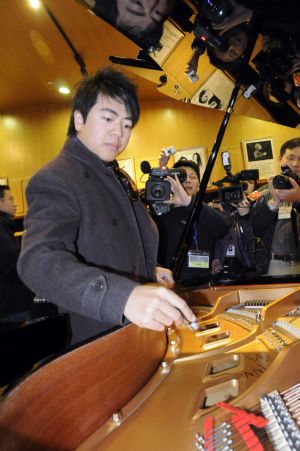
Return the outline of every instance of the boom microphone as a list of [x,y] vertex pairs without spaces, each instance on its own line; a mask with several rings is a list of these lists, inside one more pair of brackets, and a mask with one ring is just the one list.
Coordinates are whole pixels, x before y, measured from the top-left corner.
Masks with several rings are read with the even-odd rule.
[[147,161],[142,161],[140,165],[141,171],[145,174],[147,174],[151,172],[151,166],[149,162]]

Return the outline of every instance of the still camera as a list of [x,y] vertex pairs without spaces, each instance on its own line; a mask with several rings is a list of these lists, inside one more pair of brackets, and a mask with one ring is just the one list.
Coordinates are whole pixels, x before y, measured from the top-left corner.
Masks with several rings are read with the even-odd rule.
[[273,184],[274,188],[279,189],[291,189],[292,185],[289,179],[290,178],[294,179],[300,187],[300,177],[290,169],[288,165],[282,165],[281,168],[282,171],[281,174],[277,175],[273,178]]

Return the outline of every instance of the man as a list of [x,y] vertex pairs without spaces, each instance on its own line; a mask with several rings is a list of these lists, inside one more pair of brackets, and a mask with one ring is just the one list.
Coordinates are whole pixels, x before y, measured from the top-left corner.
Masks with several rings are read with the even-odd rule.
[[34,295],[21,281],[18,276],[16,268],[19,251],[19,246],[14,236],[15,228],[13,218],[15,216],[16,206],[13,196],[8,185],[2,185],[0,188],[0,319],[4,319],[10,317],[10,319],[18,319],[17,314],[21,319],[20,312],[26,310],[33,302]]
[[[195,316],[183,300],[167,288],[173,285],[171,272],[163,268],[156,268],[157,232],[145,208],[119,170],[115,159],[125,148],[129,140],[133,126],[138,122],[139,108],[134,85],[121,73],[108,68],[82,80],[74,96],[67,140],[60,154],[37,173],[30,181],[26,192],[28,205],[21,257],[18,265],[20,276],[33,290],[72,313],[73,343],[97,334],[116,325],[124,325],[129,320],[140,326],[159,331],[172,324],[181,325],[184,317],[193,322]],[[159,282],[166,287],[153,284],[154,280]]]
[[[178,178],[166,177],[170,183],[173,196],[170,200],[165,202],[172,204],[173,207],[167,213],[154,217],[158,227],[160,239],[159,243],[158,260],[162,265],[170,268],[177,251],[189,216],[193,207],[195,197],[199,189],[200,181],[200,174],[199,167],[193,160],[180,159],[175,163],[173,167],[185,170],[187,175],[186,180],[180,183]],[[192,281],[193,278],[203,278],[203,281],[207,281],[210,277],[211,271],[211,265],[214,258],[215,239],[222,238],[228,231],[232,222],[227,217],[204,203],[202,203],[201,211],[194,227],[192,240],[189,244],[189,250],[181,272],[180,279],[184,282]],[[161,153],[159,161],[161,165],[166,162]]]
[[[268,179],[268,190],[262,191],[265,197],[271,210],[278,214],[272,241],[273,263],[271,264],[269,273],[279,270],[288,271],[287,267],[283,268],[282,262],[290,262],[295,260],[299,260],[300,255],[298,243],[300,230],[300,220],[299,216],[300,206],[300,188],[298,183],[293,177],[287,177],[291,187],[290,189],[278,189],[274,188],[273,183],[274,176]],[[287,141],[281,146],[279,159],[280,165],[287,165],[296,177],[300,177],[300,138],[294,138]]]

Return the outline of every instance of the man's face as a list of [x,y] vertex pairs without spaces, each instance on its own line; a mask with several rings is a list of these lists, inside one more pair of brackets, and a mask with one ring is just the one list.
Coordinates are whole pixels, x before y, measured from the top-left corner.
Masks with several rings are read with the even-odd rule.
[[182,184],[183,187],[187,193],[187,194],[191,195],[195,195],[198,191],[199,187],[199,181],[196,173],[192,168],[186,167],[179,168],[185,170],[187,174],[187,178],[186,179]]
[[14,216],[16,212],[16,204],[15,204],[13,196],[10,190],[5,190],[4,193],[4,198],[0,199],[0,211],[1,211],[8,214],[12,216]]
[[279,158],[280,165],[287,164],[291,170],[297,174],[300,178],[300,146],[292,149],[287,149],[284,154],[282,158]]
[[123,26],[134,27],[141,30],[145,29],[151,25],[155,25],[161,22],[166,14],[168,10],[167,0],[143,0],[139,1],[133,0],[117,0],[118,13],[118,25]]
[[91,151],[97,155],[100,159],[106,162],[112,162],[123,151],[127,144],[131,135],[132,125],[132,120],[131,116],[126,109],[124,104],[114,99],[106,97],[99,96],[97,102],[90,110],[84,123],[82,115],[79,111],[75,111],[74,116],[74,122],[78,137],[83,144]]
[[225,51],[215,49],[214,53],[217,58],[222,61],[226,63],[230,63],[238,60],[243,54],[247,46],[248,38],[246,33],[242,31],[233,36],[228,39],[228,49]]

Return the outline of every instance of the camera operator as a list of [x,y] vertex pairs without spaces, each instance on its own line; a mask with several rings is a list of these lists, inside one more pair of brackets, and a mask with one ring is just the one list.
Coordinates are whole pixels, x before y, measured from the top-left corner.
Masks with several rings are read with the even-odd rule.
[[214,203],[215,208],[217,208],[231,220],[231,227],[228,233],[221,239],[216,241],[215,258],[212,265],[213,273],[217,278],[230,279],[236,279],[242,277],[251,277],[256,274],[262,274],[267,272],[269,263],[271,256],[271,249],[270,236],[272,236],[275,215],[268,207],[263,197],[261,194],[259,199],[256,195],[254,201],[251,200],[251,196],[247,197],[248,184],[243,182],[244,193],[242,201],[229,203]]
[[[198,192],[200,181],[200,177],[199,166],[192,160],[181,159],[173,165],[174,168],[184,169],[187,174],[186,180],[180,183],[177,176],[167,178],[171,185],[171,190],[174,196],[165,203],[171,204],[172,208],[165,214],[154,216],[159,232],[159,239],[158,262],[163,266],[169,268],[171,267],[189,216],[195,196]],[[215,240],[224,236],[229,229],[230,225],[230,220],[219,212],[203,203],[201,211],[194,227],[192,239],[186,261],[182,269],[181,278],[182,281],[189,280],[195,277],[203,277],[207,279],[210,277],[211,269],[211,263],[214,258],[214,252]],[[166,164],[166,159],[162,162]]]
[[268,189],[263,190],[262,193],[267,202],[270,209],[276,214],[277,218],[272,240],[272,259],[269,271],[270,275],[275,273],[279,270],[283,270],[289,273],[288,264],[283,268],[282,264],[299,260],[300,256],[299,248],[300,218],[300,186],[300,138],[294,138],[287,141],[281,146],[279,159],[280,165],[286,165],[283,175],[280,176],[279,182],[282,182],[279,189],[276,183],[277,177],[272,177],[268,178]]

